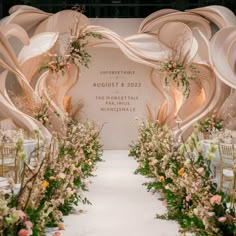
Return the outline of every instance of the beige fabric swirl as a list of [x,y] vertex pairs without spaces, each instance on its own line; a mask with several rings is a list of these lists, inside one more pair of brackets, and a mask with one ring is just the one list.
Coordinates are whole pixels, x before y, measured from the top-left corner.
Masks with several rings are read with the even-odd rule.
[[[220,6],[215,6],[193,9],[183,12],[171,9],[165,9],[155,12],[143,20],[136,35],[123,38],[107,28],[89,25],[89,21],[87,17],[75,11],[67,10],[53,14],[47,13],[35,8],[21,5],[10,9],[11,15],[0,21],[0,66],[5,70],[0,75],[1,82],[0,101],[0,108],[6,110],[6,114],[29,129],[39,127],[43,136],[50,136],[50,132],[43,127],[35,120],[19,111],[11,101],[5,89],[5,81],[8,71],[14,73],[23,89],[27,90],[32,96],[43,96],[49,100],[51,112],[57,111],[61,117],[65,116],[63,109],[63,99],[76,82],[79,76],[79,68],[74,66],[62,76],[58,74],[56,79],[47,71],[41,74],[38,73],[39,65],[47,58],[43,55],[61,44],[60,40],[62,34],[68,34],[71,30],[78,35],[83,29],[98,33],[103,36],[103,40],[91,38],[88,43],[87,47],[117,47],[132,61],[152,67],[151,81],[161,96],[162,102],[158,116],[163,121],[173,128],[177,134],[188,133],[193,123],[201,119],[215,109],[219,109],[232,88],[236,88],[235,64],[236,56],[236,18],[230,10]],[[198,79],[199,84],[191,83],[191,93],[189,99],[184,99],[179,89],[172,84],[169,89],[163,88],[164,75],[159,71],[162,60],[173,51],[173,45],[183,36],[187,39],[181,48],[185,65],[192,63],[199,70]],[[17,37],[23,45],[17,58],[9,42],[9,37]],[[178,127],[175,120],[178,115],[183,121]],[[60,127],[60,119],[53,117],[56,124]],[[54,87],[55,95],[50,94],[50,87]],[[214,30],[210,24],[217,26]]]

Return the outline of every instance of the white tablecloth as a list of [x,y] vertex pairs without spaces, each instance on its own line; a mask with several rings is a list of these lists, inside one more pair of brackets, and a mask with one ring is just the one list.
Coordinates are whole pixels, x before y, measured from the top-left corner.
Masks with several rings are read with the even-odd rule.
[[26,156],[26,160],[24,160],[28,163],[29,162],[29,158],[30,158],[34,151],[37,146],[37,141],[35,140],[25,139],[24,142],[23,147],[24,145],[24,149]]
[[[33,160],[37,151],[35,153],[35,151],[38,146],[38,141],[36,140],[29,139],[25,139],[23,144],[24,150],[26,157],[25,155],[25,160],[22,160],[19,165],[19,178],[21,175],[23,170],[24,162],[26,162],[28,164],[33,164],[31,163],[36,161],[34,160]],[[39,144],[40,149],[43,145],[43,143],[41,140],[39,143]]]
[[216,150],[214,159],[212,160],[213,164],[214,162],[219,163],[220,160],[220,156],[218,146],[218,142],[213,140],[207,139],[206,140],[202,140],[201,143],[203,148],[203,152],[206,157],[207,155],[207,153],[211,145],[215,145],[216,146]]

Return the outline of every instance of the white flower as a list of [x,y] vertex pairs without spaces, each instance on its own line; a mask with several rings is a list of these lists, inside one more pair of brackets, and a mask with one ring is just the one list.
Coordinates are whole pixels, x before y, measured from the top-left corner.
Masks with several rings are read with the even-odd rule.
[[63,179],[65,179],[66,175],[63,173],[59,173],[58,176],[58,178]]
[[211,217],[215,216],[215,212],[208,212],[208,215]]
[[218,220],[220,223],[224,223],[227,219],[226,217],[219,217]]
[[194,208],[193,211],[194,214],[197,215],[199,214],[199,210],[196,208]]
[[197,169],[197,172],[200,174],[204,174],[205,171],[203,167],[201,167]]
[[187,166],[191,163],[190,159],[187,159],[184,164],[186,166]]
[[215,156],[215,153],[209,152],[207,152],[207,160],[213,160]]

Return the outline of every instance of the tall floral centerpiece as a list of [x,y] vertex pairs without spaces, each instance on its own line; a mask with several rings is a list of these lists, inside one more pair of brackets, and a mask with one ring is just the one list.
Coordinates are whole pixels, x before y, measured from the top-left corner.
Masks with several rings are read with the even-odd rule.
[[199,122],[199,129],[207,138],[210,135],[215,135],[213,134],[222,131],[223,127],[223,119],[219,118],[214,114],[210,116],[209,116],[204,120]]

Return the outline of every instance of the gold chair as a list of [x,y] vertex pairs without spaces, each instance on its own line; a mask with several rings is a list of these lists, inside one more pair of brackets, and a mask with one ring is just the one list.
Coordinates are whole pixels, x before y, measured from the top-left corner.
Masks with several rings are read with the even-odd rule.
[[200,141],[204,140],[204,134],[202,132],[198,132],[197,135],[198,141]]
[[18,181],[19,163],[16,152],[16,148],[15,143],[4,143],[0,144],[0,176],[5,177],[6,177],[6,174],[9,173],[14,172],[14,179],[16,184]]
[[[230,198],[231,208],[234,204],[234,200],[236,191],[236,170],[235,165],[236,161],[235,150],[234,145],[230,144],[223,143],[219,143],[220,163],[220,190],[223,191],[223,188],[230,190]],[[227,184],[228,182],[229,187],[223,185]]]

